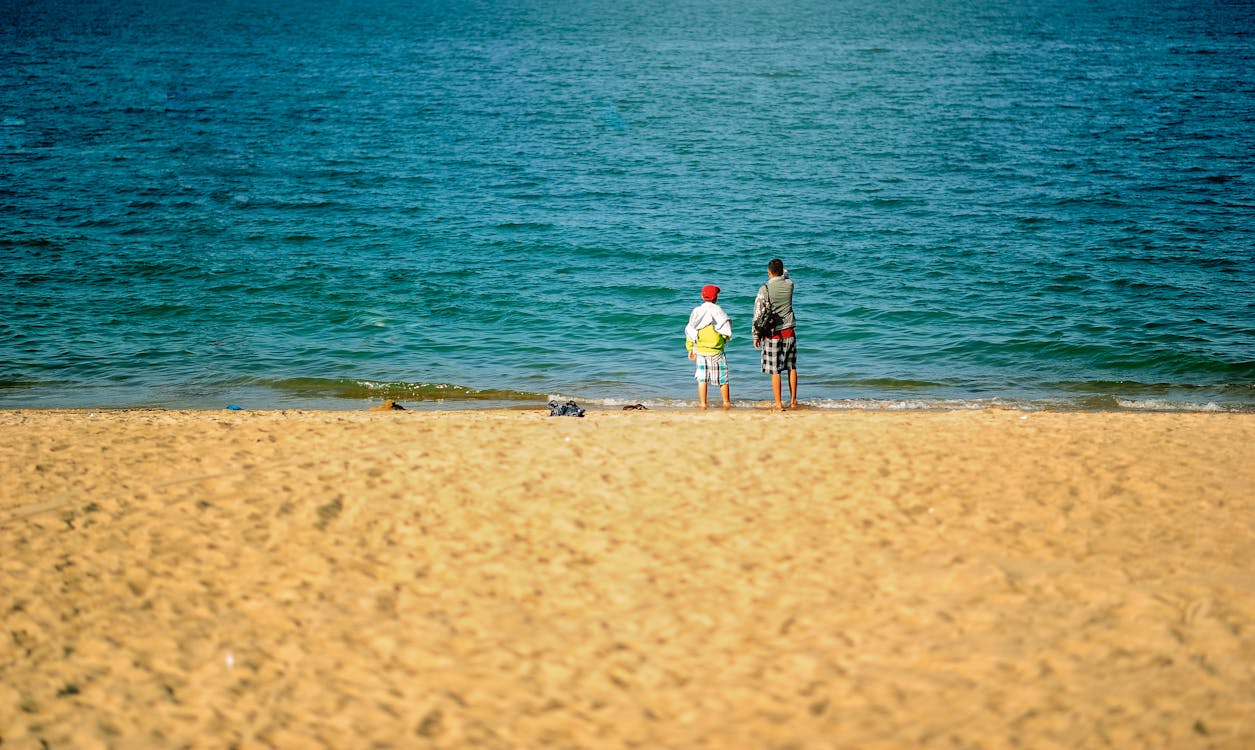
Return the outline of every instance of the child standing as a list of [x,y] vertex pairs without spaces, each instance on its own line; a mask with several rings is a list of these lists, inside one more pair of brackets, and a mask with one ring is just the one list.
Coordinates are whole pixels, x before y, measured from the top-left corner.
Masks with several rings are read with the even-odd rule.
[[688,358],[696,362],[695,378],[698,382],[699,407],[706,410],[708,384],[715,384],[719,386],[724,408],[731,408],[727,361],[724,351],[725,343],[732,338],[732,324],[726,313],[716,302],[720,288],[714,285],[705,285],[701,291],[702,304],[694,308],[685,329]]

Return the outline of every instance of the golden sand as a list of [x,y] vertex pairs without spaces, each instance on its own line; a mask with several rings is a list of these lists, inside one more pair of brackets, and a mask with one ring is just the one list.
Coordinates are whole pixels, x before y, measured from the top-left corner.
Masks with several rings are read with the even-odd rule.
[[585,419],[547,417],[546,412],[15,412],[0,412],[0,744],[2,748],[265,747],[1086,748],[1255,748],[1255,415],[977,412],[949,413],[590,412]]

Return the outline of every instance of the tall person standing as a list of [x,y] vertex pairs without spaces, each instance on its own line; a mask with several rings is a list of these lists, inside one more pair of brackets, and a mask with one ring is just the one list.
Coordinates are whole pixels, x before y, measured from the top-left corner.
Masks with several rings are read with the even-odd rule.
[[794,285],[781,259],[775,258],[768,263],[768,281],[759,288],[755,301],[753,319],[754,347],[761,350],[762,372],[770,374],[775,405],[778,410],[785,409],[782,398],[782,373],[787,372],[790,396],[789,408],[797,408],[797,383],[795,318],[792,304]]

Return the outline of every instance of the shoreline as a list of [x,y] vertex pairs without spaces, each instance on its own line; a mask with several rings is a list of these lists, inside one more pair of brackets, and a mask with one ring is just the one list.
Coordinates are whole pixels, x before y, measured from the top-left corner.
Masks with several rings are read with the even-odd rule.
[[[163,408],[169,410],[213,411],[237,404],[245,410],[355,411],[367,409],[391,399],[414,411],[526,409],[542,407],[551,400],[574,400],[585,409],[612,410],[639,403],[656,410],[697,408],[696,394],[688,388],[675,392],[623,386],[580,395],[559,390],[532,392],[504,389],[483,389],[448,383],[418,383],[298,378],[262,386],[217,387],[187,390],[173,385],[165,388],[152,386],[105,389],[67,387],[29,393],[21,399],[22,388],[0,389],[0,410]],[[1255,413],[1255,392],[1250,384],[1202,387],[1109,383],[1097,391],[1064,387],[983,388],[974,390],[937,384],[920,388],[868,387],[835,388],[804,383],[802,404],[808,409],[827,411],[930,411],[1008,409],[1030,412],[1055,411],[1162,413]],[[772,408],[768,381],[757,378],[733,385],[734,409]]]
[[[1255,404],[1237,403],[1131,402],[1127,405],[1092,405],[1043,400],[992,400],[964,401],[953,399],[887,399],[816,401],[803,399],[793,412],[836,414],[867,413],[958,413],[1013,412],[1031,414],[1203,414],[1255,415]],[[454,412],[475,413],[549,411],[548,402],[486,402],[474,400],[445,401],[429,400],[375,399],[350,405],[338,403],[323,406],[275,404],[232,408],[230,404],[208,406],[138,405],[0,406],[0,413],[66,413],[150,411],[200,413],[235,412],[350,413],[380,411],[384,404],[395,401],[401,408],[394,410],[418,413]],[[639,401],[619,399],[581,399],[558,395],[552,398],[562,404],[570,400],[590,412],[611,412],[636,409],[668,413],[701,411],[695,399],[646,399]],[[776,410],[769,398],[751,401],[737,401],[726,411],[715,402],[709,410],[733,413],[753,413]]]
[[1255,583],[1255,415],[1227,413],[920,411],[590,409],[583,419],[548,416],[547,410],[153,410],[0,410],[0,606],[8,633],[0,654],[0,737],[17,747],[146,745],[403,746],[909,747],[947,745],[1246,747],[1255,742]]

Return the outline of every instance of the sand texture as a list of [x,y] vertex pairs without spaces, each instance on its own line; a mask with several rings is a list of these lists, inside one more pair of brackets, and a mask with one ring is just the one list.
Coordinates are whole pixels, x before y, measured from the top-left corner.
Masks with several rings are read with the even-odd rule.
[[993,410],[957,413],[590,412],[586,418],[550,418],[546,412],[0,412],[0,748],[411,748],[1255,748],[1255,414],[1025,413]]

